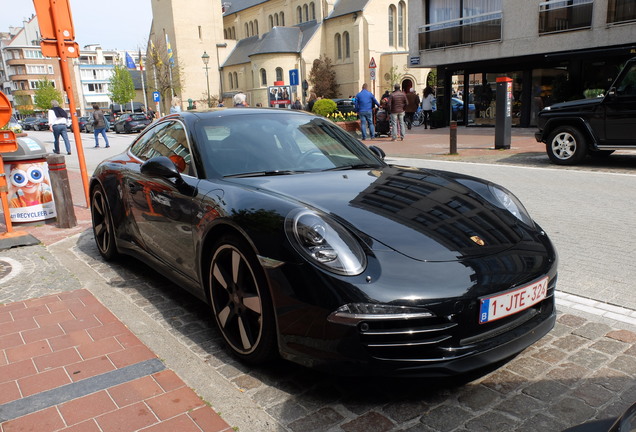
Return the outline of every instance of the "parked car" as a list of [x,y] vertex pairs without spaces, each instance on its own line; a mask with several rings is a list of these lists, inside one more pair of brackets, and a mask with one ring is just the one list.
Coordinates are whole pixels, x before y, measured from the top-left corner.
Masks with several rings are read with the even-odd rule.
[[129,133],[138,132],[144,129],[152,121],[144,114],[136,114],[125,113],[120,116],[113,124],[113,129],[117,134],[122,133]]
[[40,117],[32,123],[32,127],[34,131],[39,131],[48,130],[49,126],[48,119],[44,117]]
[[39,118],[37,117],[27,117],[19,121],[23,130],[33,130],[33,123],[39,120]]
[[206,112],[181,112],[161,118],[142,132],[125,152],[105,160],[95,169],[89,189],[94,236],[100,255],[108,261],[122,254],[135,256],[211,305],[210,310],[230,351],[245,363],[259,363],[278,355],[304,365],[347,373],[375,373],[403,376],[458,375],[513,356],[544,336],[555,324],[556,252],[548,237],[511,192],[488,181],[455,173],[387,165],[378,148],[368,148],[326,118],[299,111],[261,108],[232,108]]
[[86,129],[86,125],[89,121],[89,117],[87,116],[83,116],[78,118],[78,124],[80,132],[87,132]]
[[347,113],[354,112],[354,104],[352,100],[353,99],[349,99],[341,98],[339,99],[333,99],[337,106],[337,110],[342,113]]
[[7,129],[12,130],[15,134],[22,133],[23,129],[21,125],[16,118],[12,115],[6,125]]
[[574,165],[583,162],[587,155],[596,158],[603,158],[612,154],[615,150],[636,149],[634,138],[634,130],[636,130],[636,58],[632,58],[625,65],[604,96],[554,104],[545,108],[538,114],[537,123],[539,130],[535,135],[537,141],[546,143],[546,151],[551,162],[560,165]]

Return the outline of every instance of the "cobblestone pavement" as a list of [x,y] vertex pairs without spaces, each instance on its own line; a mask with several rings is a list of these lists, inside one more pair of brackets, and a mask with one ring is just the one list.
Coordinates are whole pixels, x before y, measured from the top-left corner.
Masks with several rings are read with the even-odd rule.
[[[39,246],[14,249],[0,253],[0,261],[20,261],[23,271],[9,280],[5,272],[0,293],[3,303],[84,286],[90,290],[160,357],[217,410],[228,423],[239,426],[239,431],[404,431],[556,431],[592,419],[617,415],[636,400],[636,332],[613,327],[569,313],[560,312],[556,328],[539,342],[499,368],[467,382],[439,382],[427,380],[392,380],[377,378],[345,378],[322,374],[282,361],[258,368],[249,368],[234,360],[224,349],[206,306],[138,262],[128,259],[118,264],[107,264],[100,258],[89,231],[47,248]],[[48,270],[56,276],[43,276]]]

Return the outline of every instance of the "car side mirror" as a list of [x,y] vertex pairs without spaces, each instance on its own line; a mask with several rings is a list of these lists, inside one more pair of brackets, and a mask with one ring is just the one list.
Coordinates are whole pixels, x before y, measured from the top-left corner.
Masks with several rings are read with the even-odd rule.
[[614,87],[612,87],[608,90],[607,95],[612,97],[616,96],[616,88]]
[[148,160],[142,164],[140,170],[142,174],[154,177],[173,178],[182,178],[176,166],[172,160],[164,156],[157,156]]
[[381,160],[385,160],[384,159],[386,155],[384,151],[380,148],[376,146],[371,146],[367,147]]

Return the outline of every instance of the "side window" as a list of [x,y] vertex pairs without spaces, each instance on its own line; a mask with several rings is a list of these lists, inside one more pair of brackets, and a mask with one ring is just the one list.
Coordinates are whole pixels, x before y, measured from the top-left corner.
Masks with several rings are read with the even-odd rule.
[[620,96],[636,96],[636,65],[632,65],[631,69],[625,75],[617,87],[617,94]]
[[143,161],[147,160],[148,158],[146,154],[148,146],[150,141],[158,131],[166,127],[168,123],[158,124],[158,125],[147,131],[136,140],[131,147],[130,152],[139,159]]
[[194,175],[191,160],[191,154],[186,132],[182,123],[178,121],[166,122],[165,126],[155,128],[155,132],[145,140],[145,144],[138,155],[139,159],[146,160],[156,156],[165,156],[172,160],[180,172],[187,175]]

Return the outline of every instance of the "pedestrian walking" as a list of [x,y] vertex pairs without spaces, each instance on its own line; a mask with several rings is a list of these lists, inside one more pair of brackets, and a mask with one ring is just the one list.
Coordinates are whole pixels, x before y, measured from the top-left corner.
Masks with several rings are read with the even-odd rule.
[[392,135],[391,141],[396,141],[398,134],[398,124],[399,126],[399,135],[401,140],[403,141],[406,127],[404,119],[405,115],[405,108],[407,104],[407,99],[405,94],[400,89],[400,85],[395,83],[394,89],[389,98],[389,106],[391,117],[391,137]]
[[181,100],[177,97],[176,97],[172,99],[170,110],[170,113],[178,113],[182,111],[181,104]]
[[415,113],[420,105],[420,99],[416,92],[414,88],[411,88],[408,94],[406,94],[407,102],[405,109],[405,122],[409,130],[411,129]]
[[70,141],[69,140],[67,130],[68,115],[65,110],[60,107],[58,100],[52,100],[51,103],[52,107],[48,112],[48,117],[49,129],[53,132],[54,138],[54,153],[58,154],[60,153],[59,146],[59,138],[61,136],[65,144],[66,150],[68,155],[71,155]]
[[249,106],[246,101],[246,95],[243,93],[237,93],[233,98],[234,106],[237,107],[245,107]]
[[93,124],[94,128],[95,148],[99,148],[99,140],[98,138],[100,134],[103,136],[105,143],[105,149],[110,147],[108,138],[106,134],[106,129],[107,121],[103,112],[97,103],[94,103],[92,106],[94,110],[93,113]]
[[305,111],[312,112],[314,104],[317,99],[317,97],[315,93],[314,92],[310,92],[310,95],[307,103],[305,109]]
[[373,119],[373,108],[381,106],[377,100],[371,92],[367,90],[367,83],[362,84],[362,90],[355,96],[354,109],[359,115],[361,123],[362,140],[366,139],[367,126],[368,128],[371,140],[375,137],[375,129]]
[[423,118],[423,122],[426,130],[431,122],[431,130],[432,126],[431,118],[433,107],[434,101],[435,103],[434,91],[431,86],[427,86],[424,90],[422,104]]

